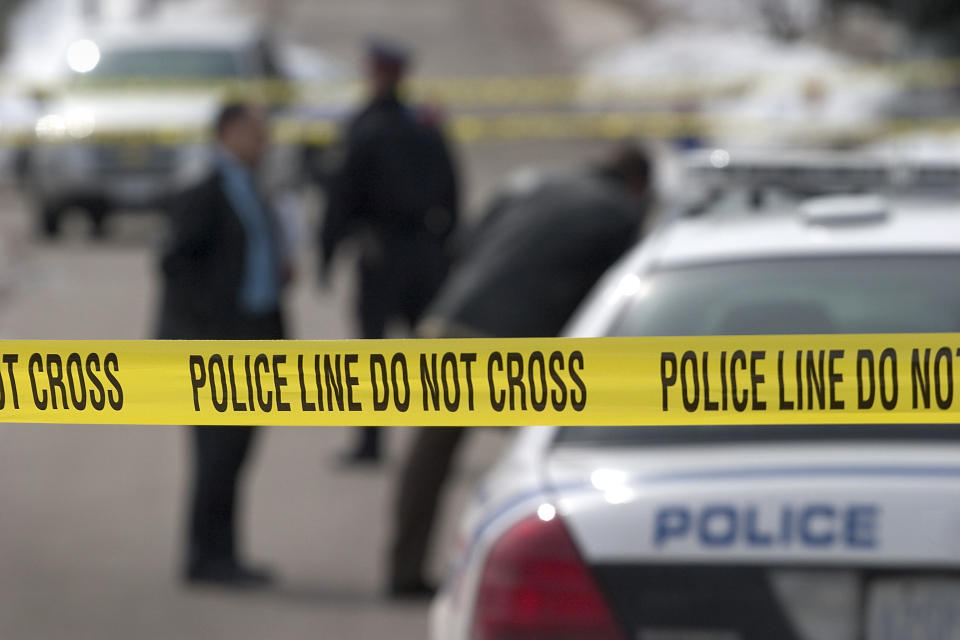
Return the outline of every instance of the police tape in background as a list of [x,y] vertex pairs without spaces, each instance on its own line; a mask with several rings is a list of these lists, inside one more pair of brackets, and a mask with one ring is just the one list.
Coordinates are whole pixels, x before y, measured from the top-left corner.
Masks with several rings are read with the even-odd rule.
[[873,334],[867,335],[692,337],[664,338],[394,340],[377,341],[0,341],[0,421],[9,422],[247,425],[650,425],[843,423],[960,423],[960,334]]
[[[627,137],[641,137],[647,139],[671,139],[679,137],[711,137],[720,135],[753,141],[788,140],[821,144],[841,144],[847,146],[888,139],[895,140],[901,135],[924,133],[955,138],[960,132],[960,118],[888,118],[866,119],[859,124],[797,121],[791,125],[776,117],[736,116],[722,114],[611,110],[593,111],[538,111],[454,114],[448,119],[446,128],[453,139],[463,144],[525,140],[562,140],[621,139]],[[0,130],[0,146],[28,148],[34,145],[65,145],[86,144],[175,146],[189,143],[206,144],[211,141],[207,127],[163,127],[149,130],[113,129],[73,135],[64,129],[36,136],[34,130],[17,130],[9,128]],[[338,122],[327,117],[305,122],[279,116],[273,123],[272,141],[279,146],[297,145],[322,148],[337,142],[339,137]]]
[[[438,102],[448,108],[511,107],[539,107],[574,104],[586,107],[609,103],[673,101],[689,104],[705,100],[733,97],[758,87],[778,85],[777,95],[793,94],[795,86],[802,83],[812,92],[854,87],[859,83],[875,88],[878,82],[885,84],[895,83],[904,89],[947,88],[952,86],[960,69],[960,58],[842,65],[827,69],[786,69],[716,73],[661,73],[654,76],[630,73],[465,75],[453,76],[417,76],[406,82],[406,92],[416,101]],[[90,77],[52,85],[13,79],[12,84],[23,92],[50,99],[65,93],[86,94],[151,91],[155,93],[193,91],[214,91],[228,99],[257,101],[278,105],[312,104],[333,107],[349,106],[364,97],[364,82],[354,78],[314,80],[299,79],[199,77]]]

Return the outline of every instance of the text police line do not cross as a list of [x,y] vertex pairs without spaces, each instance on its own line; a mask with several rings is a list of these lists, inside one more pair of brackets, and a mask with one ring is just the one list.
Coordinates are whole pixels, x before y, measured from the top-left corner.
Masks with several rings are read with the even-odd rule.
[[65,354],[36,352],[22,354],[14,353],[3,353],[0,357],[0,410],[10,409],[17,410],[28,405],[40,412],[63,411],[121,411],[124,406],[124,394],[120,379],[119,356],[115,353],[82,353],[73,351]]
[[333,426],[338,425],[417,425],[516,426],[546,424],[580,426],[748,424],[960,424],[960,333],[835,335],[329,341],[167,341],[0,340],[0,421],[96,424],[160,424]]
[[[707,411],[762,412],[770,409],[767,397],[774,386],[775,408],[780,411],[806,411],[845,410],[852,401],[857,410],[897,410],[901,401],[900,366],[908,367],[910,384],[907,393],[911,409],[953,409],[956,395],[954,369],[960,365],[960,348],[943,346],[938,348],[912,348],[908,363],[900,364],[896,348],[868,349],[805,349],[769,353],[765,350],[663,351],[660,356],[661,409],[664,413],[681,408],[687,412]],[[855,363],[855,377],[845,380],[839,363],[852,358]]]
[[[290,362],[285,354],[191,354],[188,359],[194,411],[199,411],[204,404],[219,412],[382,412],[390,410],[407,413],[416,394],[420,399],[422,411],[447,412],[475,411],[481,403],[494,411],[583,411],[587,402],[587,388],[581,374],[586,363],[582,351],[534,351],[492,351],[480,362],[477,352],[418,353],[413,366],[404,352],[359,354],[355,352],[299,354]],[[364,387],[368,392],[369,404],[361,400]]]

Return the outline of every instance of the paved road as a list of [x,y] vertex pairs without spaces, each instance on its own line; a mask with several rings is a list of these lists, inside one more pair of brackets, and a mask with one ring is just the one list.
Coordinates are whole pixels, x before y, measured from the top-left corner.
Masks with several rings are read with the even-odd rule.
[[[424,605],[393,606],[379,597],[393,477],[410,431],[402,429],[392,431],[390,464],[385,470],[347,473],[337,470],[331,461],[348,436],[345,429],[266,429],[249,478],[246,545],[252,557],[273,564],[285,578],[279,590],[261,595],[240,596],[182,589],[176,578],[188,447],[182,427],[39,426],[3,425],[0,429],[0,638],[377,638],[422,638],[427,630]],[[88,241],[82,220],[73,221],[63,242],[21,244],[15,279],[0,296],[0,336],[15,338],[136,338],[149,336],[156,292],[153,241],[161,231],[156,218],[116,219],[111,239],[100,245]],[[297,337],[334,338],[348,335],[349,271],[343,269],[331,293],[319,295],[312,278],[304,278],[291,297]],[[504,439],[499,434],[482,433],[462,463],[442,537],[448,539],[455,510]],[[27,226],[26,213],[14,194],[3,193],[5,233],[18,233]],[[306,273],[312,256],[304,255],[302,268]]]
[[[252,557],[272,563],[285,577],[281,588],[258,596],[184,590],[177,581],[187,448],[182,427],[34,426],[0,426],[0,638],[373,638],[412,639],[426,636],[426,608],[422,605],[392,605],[379,597],[393,476],[410,432],[398,429],[391,433],[391,465],[385,470],[363,473],[338,472],[330,461],[348,437],[344,430],[273,428],[265,432],[249,477],[246,545]],[[162,230],[155,217],[113,219],[111,237],[101,244],[88,240],[83,219],[68,221],[64,239],[50,244],[32,238],[27,210],[10,189],[0,192],[0,231],[5,249],[0,255],[0,337],[148,338],[157,294],[153,254]],[[321,3],[289,1],[277,18],[303,39],[345,56],[352,55],[358,38],[367,33],[389,31],[418,45],[424,69],[437,73],[470,73],[564,71],[571,64],[545,10],[549,3],[508,0],[357,0]],[[510,169],[529,164],[572,166],[597,148],[590,143],[545,142],[480,144],[461,152],[474,204]],[[304,338],[337,338],[351,335],[349,312],[352,287],[350,270],[342,268],[332,291],[320,295],[312,275],[313,255],[302,255],[301,278],[291,298],[294,336]],[[502,444],[502,433],[479,433],[460,465],[441,538],[450,538],[451,525],[471,486]]]

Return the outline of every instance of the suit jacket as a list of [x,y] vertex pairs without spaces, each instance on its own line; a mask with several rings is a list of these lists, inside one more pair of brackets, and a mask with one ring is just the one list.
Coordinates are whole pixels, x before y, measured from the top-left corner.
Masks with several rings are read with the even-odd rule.
[[[164,339],[236,339],[280,336],[251,336],[240,301],[245,268],[246,250],[245,230],[222,187],[222,176],[219,170],[213,170],[205,179],[176,198],[170,210],[170,232],[161,260],[163,288],[157,337]],[[279,233],[274,220],[274,236]]]
[[470,235],[468,244],[425,315],[425,330],[429,333],[440,327],[455,327],[455,332],[500,337],[543,337],[557,335],[597,280],[635,242],[643,217],[643,209],[614,179],[598,171],[571,175],[547,175],[525,182],[521,190],[499,194],[479,227]]

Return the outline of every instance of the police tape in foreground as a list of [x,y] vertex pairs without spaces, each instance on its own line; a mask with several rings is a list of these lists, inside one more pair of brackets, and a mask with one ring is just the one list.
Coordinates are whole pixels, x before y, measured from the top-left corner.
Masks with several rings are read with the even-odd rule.
[[873,334],[867,335],[755,336],[661,338],[395,340],[377,341],[0,341],[0,422],[250,425],[664,425],[842,423],[960,423],[960,334]]

